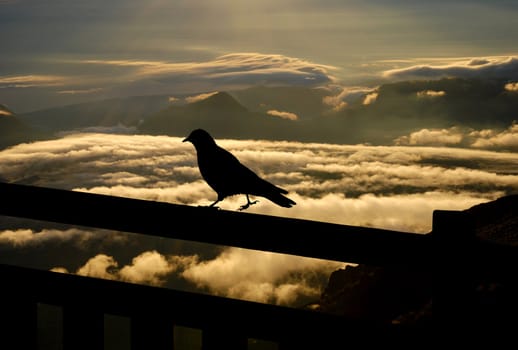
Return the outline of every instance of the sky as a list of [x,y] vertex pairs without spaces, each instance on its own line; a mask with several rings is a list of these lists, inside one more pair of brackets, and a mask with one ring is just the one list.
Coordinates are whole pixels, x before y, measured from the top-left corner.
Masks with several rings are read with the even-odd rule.
[[[211,91],[263,84],[319,86],[331,83],[346,85],[374,85],[384,80],[397,78],[397,70],[410,70],[418,75],[431,72],[416,71],[415,67],[432,67],[432,71],[445,66],[468,66],[477,60],[493,59],[504,62],[517,55],[515,39],[518,35],[518,4],[514,1],[417,1],[395,0],[345,1],[327,0],[249,1],[236,3],[228,0],[195,2],[157,0],[71,1],[1,0],[0,5],[0,101],[16,111],[24,112],[53,105],[126,95]],[[512,63],[516,72],[516,59]]]

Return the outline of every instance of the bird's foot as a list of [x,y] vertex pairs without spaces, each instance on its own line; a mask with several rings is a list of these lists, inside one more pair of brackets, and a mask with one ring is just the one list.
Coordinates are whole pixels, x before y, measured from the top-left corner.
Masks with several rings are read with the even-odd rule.
[[212,205],[198,205],[199,208],[211,208],[219,210],[220,208],[220,207]]
[[253,200],[255,201],[250,201],[243,205],[237,210],[241,211],[244,210],[250,207],[250,206],[255,204],[259,202],[258,200]]

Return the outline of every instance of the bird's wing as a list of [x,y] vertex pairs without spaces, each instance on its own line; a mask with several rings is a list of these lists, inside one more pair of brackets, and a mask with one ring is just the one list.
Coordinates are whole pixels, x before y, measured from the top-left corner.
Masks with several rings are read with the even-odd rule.
[[242,193],[242,179],[251,177],[251,170],[242,165],[236,157],[221,147],[217,146],[217,147],[203,150],[202,152],[198,154],[198,161],[201,173],[203,177],[206,181],[220,196],[224,196]]
[[219,193],[223,193],[228,195],[233,194],[258,194],[265,191],[279,191],[286,193],[285,191],[262,179],[253,171],[244,165],[232,154],[226,150],[218,146],[210,158],[212,162],[210,166],[211,171],[204,175],[207,182]]
[[264,196],[269,193],[281,193],[285,194],[289,192],[278,187],[260,177],[253,171],[242,163],[233,155],[229,152],[224,150],[226,159],[226,169],[229,169],[228,178],[227,178],[237,189],[238,193],[251,194]]

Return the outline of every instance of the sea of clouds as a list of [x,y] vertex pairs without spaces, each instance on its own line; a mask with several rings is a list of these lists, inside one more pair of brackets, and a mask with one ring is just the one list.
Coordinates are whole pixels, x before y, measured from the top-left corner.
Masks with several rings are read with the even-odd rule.
[[[217,140],[218,144],[230,151],[262,177],[289,191],[288,196],[298,203],[292,208],[281,208],[261,197],[259,203],[249,208],[248,212],[352,225],[376,227],[422,234],[431,231],[433,210],[460,210],[516,192],[518,188],[518,154],[484,150],[437,147],[344,145],[255,140]],[[74,262],[54,257],[51,264],[40,254],[42,265],[54,271],[163,286],[174,286],[173,280],[214,294],[249,300],[289,305],[319,296],[324,282],[332,271],[343,267],[348,263],[306,258],[228,247],[191,246],[187,243],[156,241],[121,233],[73,227],[34,227],[21,225],[0,230],[0,250],[22,261],[22,254],[44,247],[50,251],[67,247],[83,251]],[[53,140],[17,145],[0,152],[0,177],[3,181],[197,206],[211,204],[217,195],[202,179],[198,171],[194,147],[177,137],[92,133],[75,133]],[[234,196],[219,203],[221,209],[235,210],[246,201],[245,196]]]

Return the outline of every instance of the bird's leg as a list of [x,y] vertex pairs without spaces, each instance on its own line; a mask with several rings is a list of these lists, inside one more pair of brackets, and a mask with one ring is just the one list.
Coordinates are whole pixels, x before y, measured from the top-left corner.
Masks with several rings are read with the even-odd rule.
[[238,209],[241,211],[246,209],[252,205],[258,203],[258,200],[250,201],[248,193],[247,195],[246,193],[247,203],[243,205]]
[[218,199],[215,201],[210,205],[207,207],[213,207],[217,209],[219,209],[219,207],[215,206],[219,201],[220,203],[220,199]]

